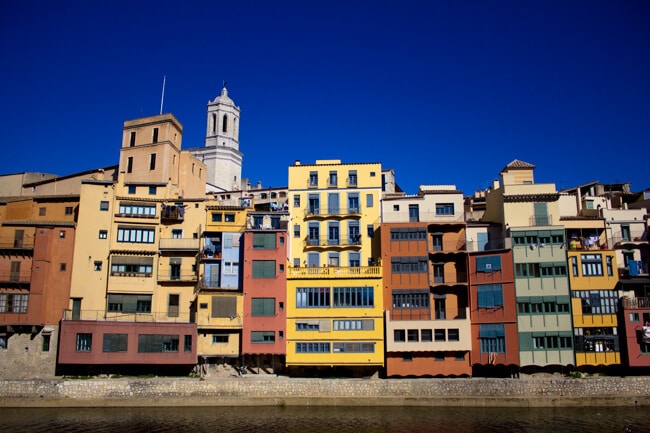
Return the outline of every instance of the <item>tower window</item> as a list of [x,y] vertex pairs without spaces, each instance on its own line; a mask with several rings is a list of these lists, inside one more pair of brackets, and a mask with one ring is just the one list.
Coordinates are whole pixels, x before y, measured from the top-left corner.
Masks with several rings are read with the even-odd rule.
[[128,157],[127,162],[127,173],[132,173],[133,165],[133,157]]
[[153,130],[152,143],[157,143],[158,141],[158,128],[154,128]]
[[157,154],[153,153],[151,154],[150,155],[150,170],[155,170],[156,160],[156,155]]
[[225,115],[223,116],[222,127],[222,132],[227,132],[227,115]]
[[130,140],[129,145],[130,147],[134,147],[135,145],[136,136],[136,132],[134,131],[132,132],[130,132]]
[[216,114],[212,113],[212,132],[213,134],[216,133],[217,118]]

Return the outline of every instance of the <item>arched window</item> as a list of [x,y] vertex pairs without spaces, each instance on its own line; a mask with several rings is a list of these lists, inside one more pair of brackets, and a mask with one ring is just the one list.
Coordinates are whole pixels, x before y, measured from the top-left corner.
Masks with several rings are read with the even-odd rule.
[[217,123],[217,117],[215,113],[212,113],[212,133],[216,133]]
[[223,118],[222,128],[222,132],[227,132],[227,115],[224,115]]

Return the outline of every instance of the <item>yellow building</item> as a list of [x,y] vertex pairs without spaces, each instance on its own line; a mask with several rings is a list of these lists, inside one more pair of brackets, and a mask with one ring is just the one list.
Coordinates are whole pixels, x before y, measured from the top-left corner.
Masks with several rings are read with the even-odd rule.
[[240,246],[246,226],[248,207],[222,206],[215,201],[206,203],[206,210],[203,223],[205,228],[201,235],[201,251],[199,263],[199,281],[192,309],[197,324],[198,338],[198,355],[202,364],[214,363],[221,358],[238,358],[240,354],[243,319],[243,302],[240,273],[244,265],[240,261]]
[[117,179],[99,176],[82,182],[70,296],[70,304],[62,325],[59,363],[70,372],[95,364],[109,365],[126,364],[174,365],[182,369],[192,368],[196,363],[196,325],[190,322],[190,307],[198,280],[198,263],[201,229],[205,216],[205,166],[188,152],[181,150],[182,127],[172,114],[164,114],[124,122],[119,168]]
[[289,167],[289,197],[291,220],[291,237],[287,278],[287,329],[286,334],[287,350],[286,361],[287,367],[348,367],[364,373],[382,368],[384,356],[382,280],[378,246],[373,244],[374,229],[379,225],[382,187],[380,163],[343,164],[340,160],[320,160],[313,164],[304,165],[298,162]]

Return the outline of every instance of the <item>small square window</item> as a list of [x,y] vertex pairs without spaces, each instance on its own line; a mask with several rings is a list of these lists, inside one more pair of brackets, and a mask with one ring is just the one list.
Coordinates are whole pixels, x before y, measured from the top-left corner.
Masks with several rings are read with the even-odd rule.
[[284,264],[280,264],[279,267],[279,272],[284,272],[285,268]]
[[49,334],[43,334],[42,337],[42,351],[45,352],[49,352],[50,350],[50,341],[51,335]]
[[131,186],[133,185],[129,186],[128,187],[128,194],[135,194],[136,192],[136,186]]
[[60,263],[60,271],[66,271],[66,267],[67,267],[66,263]]
[[157,187],[153,186],[150,186],[149,189],[149,195],[156,195],[157,191]]
[[225,216],[225,222],[235,222],[235,214],[230,213],[226,213]]
[[399,205],[393,205],[393,211],[399,211],[400,207],[399,209]]
[[202,309],[208,309],[208,303],[200,303],[199,308]]
[[102,269],[102,261],[95,261],[94,264],[94,270],[97,271],[101,271]]
[[375,172],[370,172],[370,177],[375,177],[376,176]]
[[73,208],[71,207],[65,207],[65,215],[72,215],[73,211]]
[[107,201],[101,201],[100,204],[100,211],[108,211],[109,209],[109,202]]
[[99,230],[99,239],[107,239],[107,230]]
[[40,209],[39,207],[39,216],[45,216],[46,214],[46,209],[45,207],[41,207]]
[[629,321],[632,322],[639,322],[640,318],[639,313],[629,313]]
[[59,236],[61,238],[65,238],[65,231],[60,231]]
[[212,214],[212,222],[222,222],[222,213],[214,212]]

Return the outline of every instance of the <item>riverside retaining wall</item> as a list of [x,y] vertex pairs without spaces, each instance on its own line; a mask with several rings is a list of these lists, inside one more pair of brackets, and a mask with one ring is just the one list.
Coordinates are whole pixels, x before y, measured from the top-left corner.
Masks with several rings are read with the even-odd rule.
[[130,378],[78,380],[30,380],[0,381],[0,406],[13,407],[184,406],[323,405],[394,406],[553,407],[562,406],[650,406],[650,377],[609,377],[578,379],[559,378],[511,379],[406,379],[392,380],[370,379],[306,379],[275,377],[245,377],[232,379],[204,380],[188,378],[166,378],[138,379]]

